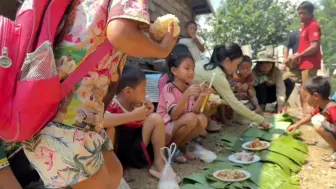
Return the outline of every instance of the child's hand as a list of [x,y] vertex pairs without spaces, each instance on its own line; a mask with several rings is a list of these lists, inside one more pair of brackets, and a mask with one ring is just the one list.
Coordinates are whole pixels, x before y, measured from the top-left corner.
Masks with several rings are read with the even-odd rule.
[[290,126],[287,128],[287,132],[288,131],[292,133],[296,131],[300,126],[296,124],[294,124]]
[[149,111],[150,113],[150,114],[154,112],[154,106],[152,102],[148,100],[147,99],[144,103]]
[[146,119],[148,115],[152,114],[150,112],[150,111],[144,103],[141,107],[134,107],[136,108],[132,111],[135,121],[142,121]]
[[196,97],[200,95],[201,91],[201,89],[199,85],[192,85],[185,91],[187,92],[185,92],[188,97],[192,97],[190,96]]

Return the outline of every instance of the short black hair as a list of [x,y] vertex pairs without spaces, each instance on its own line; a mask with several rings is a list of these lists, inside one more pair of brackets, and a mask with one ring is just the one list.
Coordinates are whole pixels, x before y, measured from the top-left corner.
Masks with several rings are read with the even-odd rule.
[[318,76],[316,76],[307,81],[307,82],[304,86],[304,88],[306,91],[312,95],[315,93],[316,93],[321,96],[324,100],[328,100],[330,95],[331,89],[331,87],[329,81],[326,77]]
[[122,92],[126,87],[136,88],[142,81],[146,80],[146,76],[144,72],[139,68],[135,66],[127,65],[126,64],[121,75],[119,83],[117,89],[116,94],[118,94]]
[[312,3],[308,1],[306,1],[302,2],[298,7],[297,10],[302,9],[307,10],[310,14],[314,14],[314,8],[315,10],[313,3]]
[[244,55],[243,56],[241,63],[247,63],[252,64],[252,60],[250,56]]
[[189,21],[188,21],[185,26],[185,28],[188,28],[189,25],[193,24],[197,26],[198,26],[197,23],[193,20]]

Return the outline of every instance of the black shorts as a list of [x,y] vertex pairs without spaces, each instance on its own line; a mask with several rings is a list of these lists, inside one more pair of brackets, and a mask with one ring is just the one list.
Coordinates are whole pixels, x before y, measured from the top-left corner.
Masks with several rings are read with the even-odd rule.
[[119,126],[114,128],[116,128],[116,146],[115,150],[116,154],[123,166],[129,166],[135,168],[142,168],[147,167],[147,166],[152,164],[153,156],[154,156],[152,144],[150,142],[147,147],[143,142],[142,133],[142,127],[138,128],[132,128],[124,126]]

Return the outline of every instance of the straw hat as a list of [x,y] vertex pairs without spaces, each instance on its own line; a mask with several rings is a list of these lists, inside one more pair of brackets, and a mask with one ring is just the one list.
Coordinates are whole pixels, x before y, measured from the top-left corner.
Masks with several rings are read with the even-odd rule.
[[257,54],[257,59],[252,61],[254,62],[252,63],[267,63],[265,62],[270,63],[268,62],[273,63],[277,63],[281,61],[276,60],[276,59],[273,54],[270,53],[266,51],[262,51]]

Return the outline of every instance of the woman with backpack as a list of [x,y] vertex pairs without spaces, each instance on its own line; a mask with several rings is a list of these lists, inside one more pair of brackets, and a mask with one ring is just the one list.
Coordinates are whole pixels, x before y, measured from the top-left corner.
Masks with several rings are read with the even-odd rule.
[[136,0],[73,0],[70,6],[62,24],[55,49],[56,65],[60,79],[64,80],[100,45],[107,39],[113,47],[99,62],[97,66],[88,73],[73,89],[71,93],[60,104],[56,117],[50,122],[37,134],[23,143],[23,147],[27,157],[39,174],[47,188],[61,188],[70,186],[74,189],[88,189],[92,188],[107,189],[114,189],[118,187],[122,176],[122,168],[112,149],[112,144],[103,128],[104,104],[107,95],[113,97],[126,60],[127,56],[144,57],[153,57],[162,58],[168,55],[176,41],[173,37],[174,28],[172,22],[164,39],[159,43],[153,41],[145,35],[142,29],[149,28],[149,20],[148,1]]

